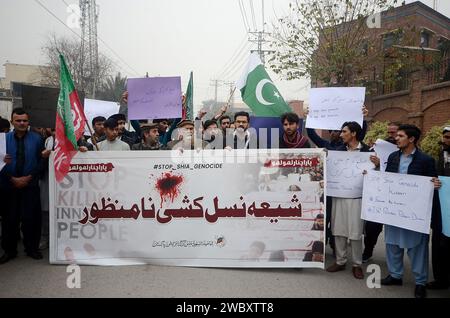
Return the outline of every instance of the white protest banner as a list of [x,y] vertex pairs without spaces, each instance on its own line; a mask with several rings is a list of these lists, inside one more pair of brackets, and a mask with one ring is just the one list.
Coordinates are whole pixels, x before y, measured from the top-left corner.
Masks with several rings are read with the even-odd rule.
[[3,160],[6,154],[6,134],[4,133],[0,133],[0,171],[5,165],[4,160]]
[[374,153],[366,152],[338,151],[328,151],[327,162],[327,172],[326,176],[327,188],[327,196],[346,198],[358,198],[362,197],[363,183],[363,170],[370,170],[375,168],[373,164],[370,160],[370,156]]
[[358,122],[362,127],[363,123],[363,116],[362,109],[365,99],[365,87],[334,87],[332,88],[312,88],[310,93],[309,110],[306,122],[306,128],[338,130],[342,129],[342,124],[348,121],[353,121]]
[[384,171],[386,170],[388,158],[390,154],[394,152],[399,150],[397,146],[389,142],[379,139],[377,139],[376,143],[375,141],[374,149],[378,158],[380,159],[380,171]]
[[[84,99],[84,112],[88,122],[93,130],[92,123],[93,119],[98,116],[102,116],[106,118],[106,119],[112,115],[117,114],[119,111],[120,105],[115,102],[103,101],[102,100]],[[86,135],[90,135],[88,128],[86,124],[85,133]]]
[[434,187],[430,177],[426,177],[413,175],[373,171],[369,171],[364,178],[364,185],[361,218],[366,220],[390,225],[422,233],[429,234],[430,228],[432,206]]
[[[211,150],[178,152],[175,158],[172,151],[96,152],[79,153],[72,159],[70,172],[61,183],[56,183],[50,168],[50,263],[55,264],[118,265],[149,264],[184,266],[233,267],[324,267],[324,198],[323,179],[325,153],[318,149],[288,149],[273,153],[269,150],[238,151]],[[294,169],[300,175],[310,173],[314,177],[305,183],[297,179],[294,184],[287,177]],[[239,164],[217,159],[225,155],[240,156]]]

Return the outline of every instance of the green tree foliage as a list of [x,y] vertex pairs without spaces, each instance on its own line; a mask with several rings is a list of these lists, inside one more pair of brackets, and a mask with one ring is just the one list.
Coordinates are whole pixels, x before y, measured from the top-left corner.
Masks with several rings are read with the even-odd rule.
[[126,89],[127,77],[122,77],[120,72],[114,77],[110,76],[105,79],[102,84],[97,94],[96,98],[107,101],[119,102],[123,93]]
[[383,53],[380,49],[381,45],[380,41],[369,37],[370,29],[366,26],[367,18],[374,14],[387,10],[396,4],[397,0],[304,0],[291,3],[289,15],[279,19],[274,28],[272,45],[274,52],[269,62],[272,69],[277,73],[282,75],[287,79],[295,79],[307,76],[319,81],[328,86],[336,85],[341,86],[355,85],[355,78],[365,70],[378,64],[383,58]]
[[388,122],[384,122],[376,121],[371,124],[369,129],[366,134],[364,141],[365,143],[369,145],[373,145],[377,139],[385,139],[388,137],[387,130],[388,126]]
[[423,151],[431,156],[437,160],[439,156],[439,154],[441,150],[440,142],[442,137],[442,132],[444,127],[450,125],[450,121],[448,121],[445,125],[441,126],[434,126],[426,133],[424,137],[420,143],[420,147]]
[[[46,67],[41,68],[41,74],[46,84],[53,87],[58,87],[60,74],[59,53],[62,53],[70,70],[75,86],[77,90],[85,92],[86,96],[92,98],[92,93],[85,74],[89,74],[89,67],[86,61],[83,61],[81,55],[81,42],[79,39],[72,37],[61,37],[51,33],[48,37],[41,48],[44,57],[46,61]],[[113,62],[110,58],[99,52],[98,71],[95,80],[97,88],[103,80],[111,74]]]

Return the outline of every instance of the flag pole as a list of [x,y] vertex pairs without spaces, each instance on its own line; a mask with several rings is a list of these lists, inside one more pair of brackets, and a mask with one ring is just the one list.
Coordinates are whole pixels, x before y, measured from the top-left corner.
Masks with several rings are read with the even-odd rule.
[[86,124],[88,128],[89,132],[91,136],[91,139],[97,151],[99,151],[99,150],[96,139],[95,138],[93,132],[92,134],[92,130],[90,126],[90,125],[86,119]]
[[230,103],[236,89],[236,87],[235,85],[231,92],[227,102],[227,106],[229,106]]

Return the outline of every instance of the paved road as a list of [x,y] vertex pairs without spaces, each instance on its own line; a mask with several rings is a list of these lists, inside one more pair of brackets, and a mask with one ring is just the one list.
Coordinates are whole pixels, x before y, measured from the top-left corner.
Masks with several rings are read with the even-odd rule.
[[[0,297],[162,297],[180,297],[184,298],[211,297],[239,298],[246,297],[288,298],[295,297],[348,297],[352,298],[369,297],[377,298],[386,297],[412,297],[414,288],[413,278],[408,263],[403,287],[384,287],[377,289],[368,289],[364,281],[353,279],[350,267],[345,271],[331,274],[319,269],[226,269],[149,266],[104,267],[81,266],[81,289],[67,289],[66,284],[67,275],[65,266],[49,265],[47,260],[35,261],[21,254],[17,259],[0,266]],[[373,263],[381,265],[383,278],[386,274],[383,241],[378,243]],[[429,291],[429,297],[443,297],[450,298],[450,290],[445,291]],[[333,262],[332,256],[327,253],[327,266]]]

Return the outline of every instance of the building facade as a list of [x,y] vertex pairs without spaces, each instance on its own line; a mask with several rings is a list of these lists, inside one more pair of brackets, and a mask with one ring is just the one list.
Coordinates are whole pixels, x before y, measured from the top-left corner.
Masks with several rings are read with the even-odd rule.
[[[381,13],[381,27],[368,28],[366,35],[360,43],[364,49],[365,43],[370,43],[372,48],[378,49],[381,59],[378,63],[367,62],[368,66],[362,71],[355,71],[354,77],[368,89],[365,104],[369,111],[369,121],[392,121],[415,124],[425,132],[435,125],[441,125],[450,119],[450,19],[422,3],[417,1],[410,4],[397,7]],[[325,85],[313,81],[311,86],[320,87]],[[401,57],[403,66],[392,69],[400,61]]]

